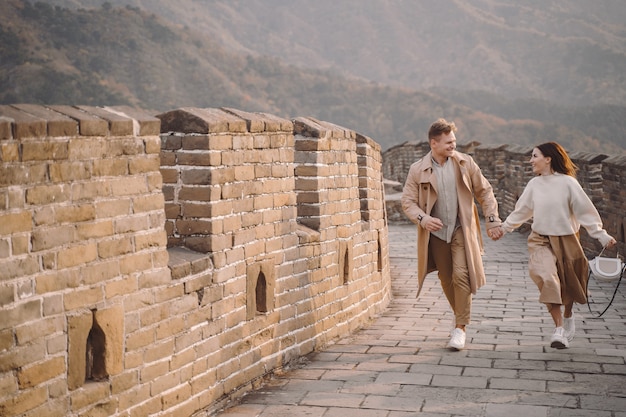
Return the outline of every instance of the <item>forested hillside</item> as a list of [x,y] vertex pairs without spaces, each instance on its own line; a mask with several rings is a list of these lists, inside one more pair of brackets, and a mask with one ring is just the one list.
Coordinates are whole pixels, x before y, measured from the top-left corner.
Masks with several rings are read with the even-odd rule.
[[[99,105],[128,104],[157,112],[184,106],[211,107],[233,107],[249,111],[263,111],[285,117],[312,116],[354,129],[373,138],[385,148],[407,141],[424,140],[429,123],[441,116],[455,120],[460,127],[459,140],[465,142],[533,144],[544,140],[559,140],[571,150],[598,151],[608,153],[623,152],[625,148],[623,137],[607,134],[623,130],[624,120],[618,114],[625,109],[619,106],[569,109],[539,101],[534,102],[507,100],[481,92],[449,91],[441,89],[422,91],[363,79],[332,68],[318,69],[286,64],[286,59],[243,52],[239,47],[229,48],[224,41],[190,26],[132,5],[117,7],[107,2],[96,8],[66,8],[41,2],[7,0],[0,3],[0,103],[82,104]],[[489,110],[489,103],[497,103]]]

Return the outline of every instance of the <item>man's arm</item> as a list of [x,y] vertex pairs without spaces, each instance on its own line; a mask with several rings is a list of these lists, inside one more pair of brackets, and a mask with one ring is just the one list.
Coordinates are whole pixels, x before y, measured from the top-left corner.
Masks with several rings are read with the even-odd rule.
[[498,203],[493,191],[492,187],[488,180],[483,175],[479,167],[472,158],[470,165],[471,169],[469,170],[472,182],[473,192],[476,199],[481,206],[483,214],[485,218],[487,231],[493,228],[500,227],[502,223],[498,213]]

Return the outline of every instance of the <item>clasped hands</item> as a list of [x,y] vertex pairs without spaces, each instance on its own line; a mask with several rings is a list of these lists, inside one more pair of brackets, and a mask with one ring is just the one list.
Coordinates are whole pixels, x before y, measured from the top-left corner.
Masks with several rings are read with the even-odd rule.
[[489,229],[487,231],[488,236],[493,240],[496,241],[503,237],[505,233],[502,227],[501,226],[497,226]]

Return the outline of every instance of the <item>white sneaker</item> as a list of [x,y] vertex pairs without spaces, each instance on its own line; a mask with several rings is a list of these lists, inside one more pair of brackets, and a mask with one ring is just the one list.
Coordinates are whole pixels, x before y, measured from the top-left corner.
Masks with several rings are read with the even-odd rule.
[[551,348],[562,349],[568,348],[569,344],[568,340],[565,334],[565,331],[563,327],[557,327],[554,332],[551,338]]
[[447,347],[452,349],[459,350],[463,349],[465,345],[466,335],[465,331],[459,328],[455,328],[451,333],[451,337],[448,343]]
[[565,335],[570,343],[573,339],[575,332],[575,321],[574,314],[569,318],[564,318],[563,321],[563,328],[565,331]]

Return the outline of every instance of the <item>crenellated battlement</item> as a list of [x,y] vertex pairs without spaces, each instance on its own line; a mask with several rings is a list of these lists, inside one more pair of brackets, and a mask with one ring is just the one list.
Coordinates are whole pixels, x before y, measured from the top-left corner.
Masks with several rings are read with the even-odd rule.
[[356,330],[385,309],[391,297],[387,234],[381,170],[382,162],[379,144],[353,131],[311,118],[282,119],[272,115],[228,109],[183,108],[156,115],[123,107],[20,106],[0,106],[0,385],[0,414],[4,416],[152,415],[187,416],[219,407],[224,401],[243,394],[268,375]]

